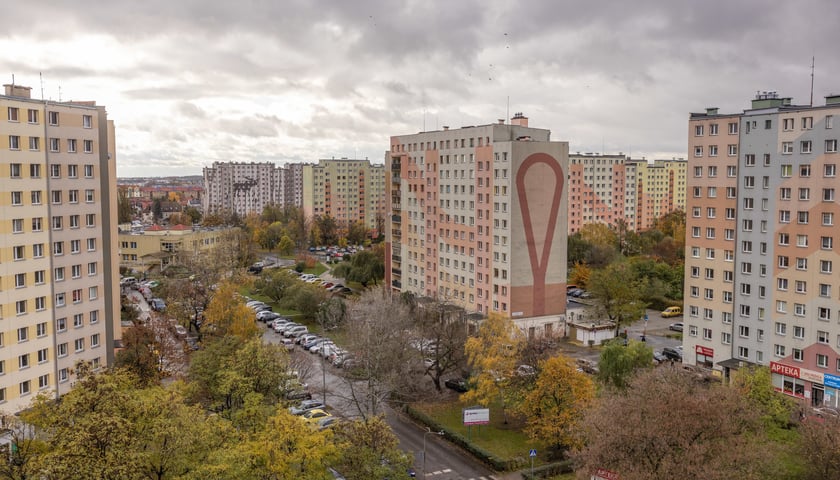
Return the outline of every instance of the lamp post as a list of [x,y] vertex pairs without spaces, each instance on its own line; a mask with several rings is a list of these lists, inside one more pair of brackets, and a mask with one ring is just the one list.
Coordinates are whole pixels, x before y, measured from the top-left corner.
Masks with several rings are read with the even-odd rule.
[[426,439],[428,434],[433,434],[441,436],[444,435],[444,431],[435,432],[431,431],[430,427],[426,427],[427,431],[423,433],[423,465],[422,471],[425,478],[426,472]]

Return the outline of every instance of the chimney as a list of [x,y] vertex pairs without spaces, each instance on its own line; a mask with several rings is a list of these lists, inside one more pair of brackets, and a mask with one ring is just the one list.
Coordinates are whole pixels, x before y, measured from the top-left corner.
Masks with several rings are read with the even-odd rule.
[[503,125],[504,125],[504,119],[498,119],[498,124]]
[[5,90],[5,95],[8,96],[27,98],[27,99],[31,98],[31,87],[27,87],[13,84],[4,84]]
[[528,127],[528,118],[524,116],[522,112],[517,112],[511,120],[511,124],[524,127]]
[[443,129],[444,131],[448,131],[449,130],[449,126],[445,125],[444,124]]
[[825,97],[826,103],[826,105],[836,105],[840,104],[840,95],[836,94],[831,94]]
[[719,110],[719,108],[715,107],[709,107],[711,108],[706,108],[706,114],[709,115],[717,115]]

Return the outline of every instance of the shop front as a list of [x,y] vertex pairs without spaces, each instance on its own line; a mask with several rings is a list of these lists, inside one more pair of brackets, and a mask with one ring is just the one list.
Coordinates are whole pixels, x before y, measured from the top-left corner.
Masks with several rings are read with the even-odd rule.
[[695,345],[695,366],[701,367],[709,369],[713,369],[714,365],[714,349],[706,347],[699,345]]

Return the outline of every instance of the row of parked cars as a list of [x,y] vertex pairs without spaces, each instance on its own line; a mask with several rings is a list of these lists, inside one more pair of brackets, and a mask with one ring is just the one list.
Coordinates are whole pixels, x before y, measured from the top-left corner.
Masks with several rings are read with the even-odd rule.
[[338,418],[334,416],[326,410],[326,406],[321,400],[309,399],[301,402],[297,405],[290,407],[289,411],[292,415],[300,417],[302,420],[314,428],[321,430],[333,427],[338,422]]
[[334,283],[323,279],[313,274],[303,274],[294,270],[290,270],[291,274],[298,275],[301,281],[312,284],[316,284],[324,288],[330,292],[341,295],[345,295],[353,293],[353,290],[340,283]]

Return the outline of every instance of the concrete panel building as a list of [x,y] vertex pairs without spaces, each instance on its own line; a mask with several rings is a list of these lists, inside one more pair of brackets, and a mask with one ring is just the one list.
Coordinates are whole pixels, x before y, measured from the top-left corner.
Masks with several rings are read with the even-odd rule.
[[0,408],[11,413],[25,408],[34,396],[42,392],[56,397],[69,391],[74,379],[74,366],[81,361],[90,362],[96,369],[112,363],[115,335],[119,336],[119,301],[116,238],[116,156],[114,146],[114,123],[108,119],[105,108],[92,102],[55,102],[32,99],[28,87],[5,85],[5,95],[0,97],[0,239],[0,387]]
[[566,290],[566,268],[568,143],[551,141],[549,130],[528,127],[528,118],[518,114],[510,122],[433,131],[392,137],[389,151],[386,155],[386,200],[389,217],[386,234],[386,282],[395,290],[438,299],[483,315],[498,314],[512,318],[531,335],[558,329],[565,320]]
[[[834,246],[836,216],[840,213],[837,197],[838,131],[835,120],[840,114],[840,96],[827,97],[824,106],[796,105],[772,92],[758,93],[750,109],[736,115],[719,115],[714,108],[703,114],[692,114],[689,121],[690,145],[689,208],[686,261],[686,335],[684,339],[687,363],[707,366],[725,375],[747,364],[770,365],[776,390],[816,405],[840,406],[838,398],[840,383],[840,324],[836,317],[840,309],[840,285],[833,267],[840,259]],[[709,178],[710,147],[717,145],[721,162],[715,176]],[[713,140],[709,128],[716,123],[719,140]]]
[[280,171],[274,163],[267,162],[261,163],[214,162],[212,166],[203,168],[205,194],[203,200],[204,213],[212,213],[231,212],[243,217],[252,214],[261,214],[266,205],[281,205],[281,184],[282,176]]

